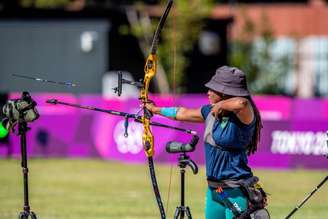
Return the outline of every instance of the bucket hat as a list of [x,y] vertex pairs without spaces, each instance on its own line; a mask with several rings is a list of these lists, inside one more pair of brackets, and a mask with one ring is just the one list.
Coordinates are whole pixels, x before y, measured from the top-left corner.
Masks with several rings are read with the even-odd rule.
[[246,77],[245,73],[236,67],[223,66],[217,69],[215,74],[208,83],[205,84],[206,87],[217,92],[219,92],[227,95],[236,96],[247,96],[251,95],[247,88]]

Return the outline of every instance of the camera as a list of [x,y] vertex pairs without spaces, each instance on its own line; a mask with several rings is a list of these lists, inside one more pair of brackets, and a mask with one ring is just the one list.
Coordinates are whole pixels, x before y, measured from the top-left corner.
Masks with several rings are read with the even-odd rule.
[[17,122],[26,122],[26,123],[35,121],[40,116],[36,108],[36,103],[32,98],[28,92],[24,91],[22,94],[21,98],[17,99],[9,100],[7,102],[3,107],[2,110],[5,117],[2,122],[3,126],[9,131],[14,127]]

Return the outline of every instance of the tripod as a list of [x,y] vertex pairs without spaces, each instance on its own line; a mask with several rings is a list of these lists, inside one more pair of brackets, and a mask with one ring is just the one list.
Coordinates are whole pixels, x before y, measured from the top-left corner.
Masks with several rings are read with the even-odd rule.
[[191,160],[188,155],[184,152],[180,154],[178,160],[178,165],[180,168],[180,173],[181,193],[181,199],[180,206],[177,207],[175,211],[174,218],[175,219],[182,219],[185,217],[185,213],[188,219],[192,219],[191,213],[190,212],[190,208],[187,206],[185,206],[185,169],[187,165],[192,169],[194,175],[198,173],[198,168],[194,161]]
[[[18,135],[20,135],[21,147],[21,154],[22,158],[21,165],[23,174],[24,190],[24,205],[23,210],[19,215],[19,219],[28,219],[29,215],[32,219],[37,219],[36,215],[34,212],[30,211],[29,201],[28,186],[28,174],[27,157],[26,138],[26,132],[31,128],[27,127],[27,122],[23,121],[21,118],[18,124]],[[22,118],[22,115],[19,116]]]

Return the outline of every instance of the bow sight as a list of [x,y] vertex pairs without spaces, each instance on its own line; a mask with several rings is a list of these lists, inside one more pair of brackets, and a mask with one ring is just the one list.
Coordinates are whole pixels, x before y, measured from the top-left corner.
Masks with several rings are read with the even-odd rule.
[[118,71],[117,74],[118,72],[118,83],[117,87],[113,88],[114,92],[117,93],[118,96],[121,96],[122,92],[122,85],[125,84],[129,84],[135,86],[140,89],[141,88],[143,87],[143,81],[141,78],[138,82],[134,81],[131,81],[123,78],[123,76],[122,71]]

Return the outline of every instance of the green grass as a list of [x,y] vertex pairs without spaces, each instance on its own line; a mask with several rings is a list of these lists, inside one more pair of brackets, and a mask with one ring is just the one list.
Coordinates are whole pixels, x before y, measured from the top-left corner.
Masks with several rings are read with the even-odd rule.
[[[91,219],[148,219],[159,218],[159,212],[151,186],[147,165],[130,165],[114,162],[99,160],[31,159],[29,163],[29,169],[30,203],[32,210],[36,212],[39,219],[76,219],[80,218]],[[282,171],[270,170],[254,170],[255,174],[261,178],[261,184],[270,195],[269,210],[273,219],[283,218],[315,188],[327,174],[327,170],[310,170]],[[0,219],[7,219],[17,218],[18,213],[22,210],[23,200],[22,174],[19,160],[2,160],[0,162]],[[205,174],[203,166],[198,175],[193,175],[188,168],[186,175],[186,203],[191,209],[191,213],[195,219],[204,218],[204,194],[206,187]],[[299,219],[328,218],[328,185],[324,185],[293,217]],[[180,181],[178,168],[173,165],[171,183],[171,189],[167,214],[167,218],[173,218],[173,214],[180,201]],[[165,206],[167,205],[171,166],[167,165],[156,165],[156,171],[163,201]]]

